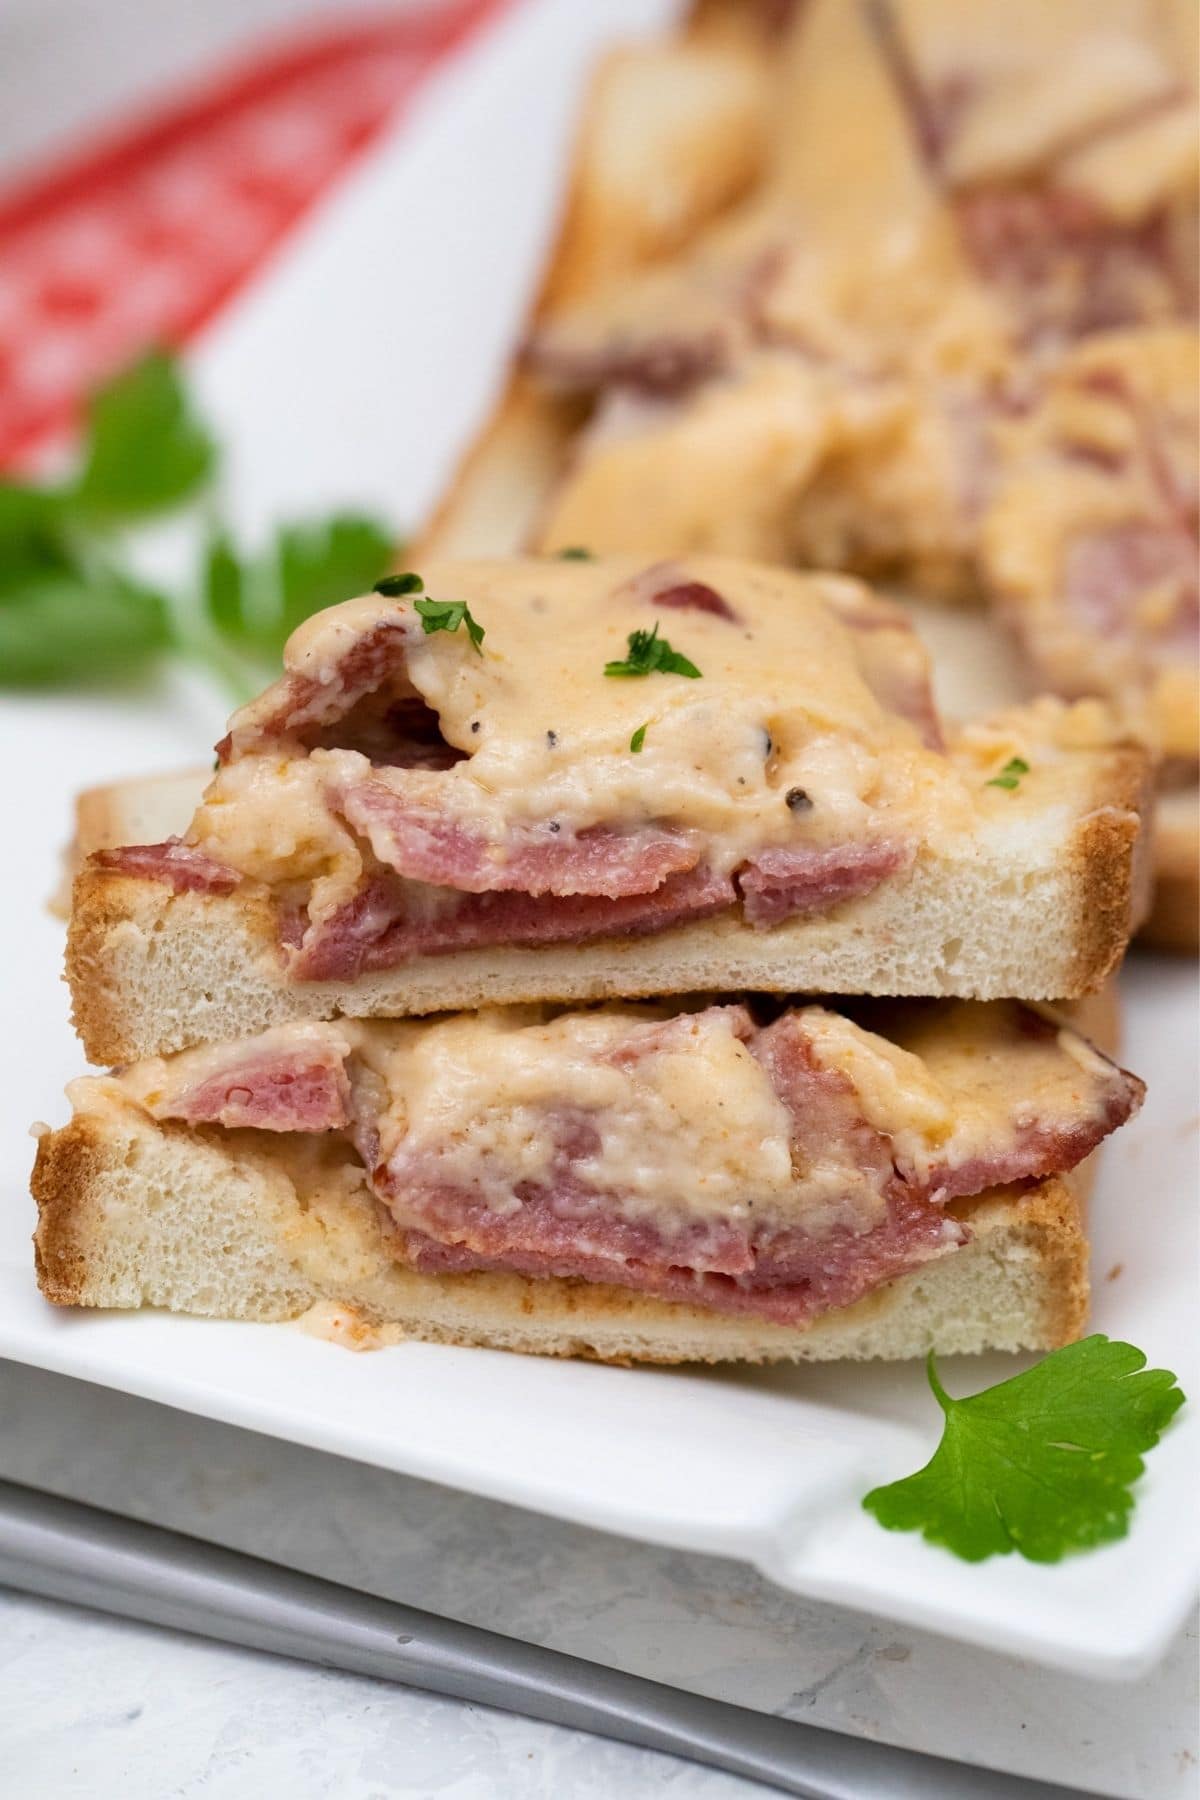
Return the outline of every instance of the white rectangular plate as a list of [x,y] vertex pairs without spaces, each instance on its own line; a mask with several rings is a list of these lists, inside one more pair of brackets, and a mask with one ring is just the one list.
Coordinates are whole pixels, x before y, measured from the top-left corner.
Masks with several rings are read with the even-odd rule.
[[[937,1415],[919,1366],[864,1366],[706,1373],[623,1370],[414,1343],[361,1357],[289,1329],[143,1315],[61,1314],[40,1301],[29,1258],[28,1122],[63,1119],[62,1085],[80,1066],[57,976],[62,927],[43,912],[78,785],[200,760],[220,731],[220,707],[209,689],[177,675],[128,696],[4,697],[0,710],[6,861],[0,892],[0,940],[4,947],[0,1162],[0,1353],[316,1447],[655,1542],[745,1558],[791,1589],[1095,1676],[1133,1677],[1155,1661],[1184,1615],[1196,1587],[1196,1419],[1188,1409],[1150,1460],[1130,1537],[1108,1549],[1046,1569],[1011,1558],[969,1567],[913,1538],[884,1533],[859,1508],[866,1489],[920,1466],[937,1440]],[[232,450],[230,492],[240,525],[254,531],[280,515],[343,502],[376,505],[402,524],[420,519],[499,374],[547,232],[583,66],[604,37],[654,27],[674,10],[662,0],[577,7],[532,0],[487,34],[430,90],[416,115],[323,208],[195,357],[196,379]],[[1097,1329],[1133,1340],[1195,1390],[1196,994],[1191,964],[1141,959],[1129,970],[1127,1061],[1151,1082],[1147,1109],[1106,1153],[1093,1209]],[[947,1362],[946,1386],[965,1393],[1014,1371],[1010,1358]]]

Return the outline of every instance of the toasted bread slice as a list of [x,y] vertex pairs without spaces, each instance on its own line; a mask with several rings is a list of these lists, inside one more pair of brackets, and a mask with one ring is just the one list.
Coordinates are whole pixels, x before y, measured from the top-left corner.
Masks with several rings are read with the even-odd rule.
[[206,1132],[155,1124],[129,1108],[112,1115],[79,1115],[70,1125],[40,1138],[32,1185],[40,1216],[35,1239],[39,1285],[56,1304],[118,1308],[153,1306],[206,1316],[268,1321],[296,1318],[315,1308],[327,1329],[353,1343],[406,1337],[554,1355],[655,1363],[903,1358],[926,1354],[1052,1348],[1079,1335],[1088,1310],[1087,1251],[1078,1192],[1056,1177],[1026,1189],[999,1189],[953,1208],[973,1234],[966,1247],[800,1330],[658,1300],[588,1282],[488,1273],[423,1276],[395,1262],[384,1241],[377,1207],[356,1164],[349,1163],[307,1184],[259,1134]]
[[1158,948],[1194,954],[1200,945],[1200,789],[1193,787],[1159,795],[1156,807],[1155,883],[1151,908],[1141,932],[1142,939]]
[[760,931],[733,915],[671,928],[650,936],[615,937],[581,944],[488,948],[417,957],[398,968],[343,982],[289,982],[280,959],[274,914],[266,890],[252,884],[231,894],[176,892],[163,881],[87,864],[77,880],[66,957],[75,1021],[90,1062],[110,1065],[170,1052],[199,1042],[240,1037],[295,1018],[392,1017],[520,1001],[571,1001],[670,993],[743,990],[1043,999],[1071,998],[1099,989],[1118,962],[1143,908],[1147,860],[1140,810],[1146,801],[1146,759],[1140,751],[1118,748],[1079,759],[1076,774],[1040,793],[1031,776],[1019,827],[1007,820],[937,856],[920,854],[910,868],[858,899]]
[[567,196],[559,246],[542,293],[543,305],[556,305],[680,249],[702,227],[743,194],[761,172],[767,137],[767,70],[763,57],[751,46],[693,36],[613,50],[597,67],[586,99],[572,162],[579,178]]

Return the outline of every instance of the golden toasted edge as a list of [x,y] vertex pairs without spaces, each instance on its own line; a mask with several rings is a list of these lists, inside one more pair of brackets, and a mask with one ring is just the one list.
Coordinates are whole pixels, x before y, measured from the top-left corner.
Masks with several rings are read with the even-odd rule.
[[1084,913],[1089,927],[1079,947],[1074,992],[1079,995],[1099,990],[1117,968],[1131,939],[1149,912],[1154,879],[1153,813],[1154,809],[1153,766],[1149,753],[1136,745],[1121,745],[1109,752],[1098,769],[1095,808],[1083,821],[1070,848],[1071,862],[1084,897]]
[[698,55],[710,68],[723,65],[736,82],[759,79],[764,65],[761,39],[717,27],[714,19],[707,28],[685,29],[615,46],[597,60],[590,73],[567,157],[567,174],[550,253],[535,296],[531,317],[538,318],[560,301],[577,298],[633,269],[677,253],[704,227],[743,196],[761,172],[766,135],[755,130],[754,118],[734,111],[738,129],[731,137],[726,119],[716,118],[716,148],[725,150],[724,157],[713,159],[712,92],[706,94],[706,111],[680,114],[676,92],[674,107],[655,109],[654,119],[671,118],[675,129],[693,127],[689,144],[690,181],[673,193],[673,205],[648,207],[613,198],[604,161],[605,127],[615,94],[619,102],[623,75],[629,66],[653,57],[656,63],[656,92],[671,79],[671,62],[691,63]]
[[[756,1362],[887,1355],[899,1321],[905,1356],[940,1346],[936,1329],[919,1323],[939,1273],[970,1253],[1000,1269],[1015,1262],[1026,1285],[1031,1260],[1037,1267],[1037,1322],[1022,1314],[1019,1347],[1049,1349],[1074,1340],[1085,1327],[1089,1303],[1088,1258],[1081,1201],[1066,1181],[1055,1176],[1024,1190],[998,1189],[950,1209],[971,1224],[972,1244],[795,1333],[759,1321],[743,1321],[589,1282],[482,1274],[414,1278],[414,1300],[401,1309],[404,1335],[416,1338],[610,1362]],[[40,1136],[30,1186],[39,1213],[34,1238],[36,1277],[44,1298],[58,1306],[101,1306],[92,1277],[103,1255],[105,1189],[123,1167],[130,1147],[122,1135],[81,1114],[63,1128]],[[297,1297],[285,1313],[247,1315],[300,1317],[318,1298],[361,1319],[357,1300],[315,1294],[298,1268],[292,1281]],[[971,1344],[956,1333],[940,1342],[947,1351],[992,1348],[970,1319],[962,1322]],[[274,1244],[281,1266],[290,1255],[286,1241]],[[181,1135],[176,1128],[154,1127],[150,1137]],[[221,1152],[232,1174],[239,1168],[234,1154]],[[993,1273],[999,1292],[1004,1275]]]
[[1194,872],[1179,878],[1169,875],[1160,876],[1155,887],[1152,906],[1139,934],[1139,939],[1152,948],[1193,956],[1200,950],[1200,879]]

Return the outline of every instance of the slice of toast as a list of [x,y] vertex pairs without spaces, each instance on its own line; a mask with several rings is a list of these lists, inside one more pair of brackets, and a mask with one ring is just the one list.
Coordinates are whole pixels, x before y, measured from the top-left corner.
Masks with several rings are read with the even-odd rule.
[[396,1262],[385,1245],[376,1204],[356,1163],[307,1180],[257,1133],[223,1134],[155,1124],[129,1107],[114,1115],[80,1114],[67,1128],[41,1136],[32,1184],[40,1215],[35,1240],[39,1285],[56,1304],[120,1308],[154,1306],[212,1317],[283,1321],[316,1310],[327,1330],[357,1344],[408,1337],[545,1354],[655,1363],[903,1358],[926,1354],[1052,1348],[1079,1335],[1087,1310],[1087,1247],[1078,1192],[1058,1177],[1025,1189],[1000,1189],[952,1208],[973,1234],[967,1246],[799,1330],[760,1320],[734,1317],[581,1281],[487,1273],[423,1276]]
[[937,852],[923,850],[909,867],[857,899],[759,931],[735,914],[635,936],[561,945],[482,948],[414,958],[400,967],[342,982],[292,982],[285,974],[268,890],[251,882],[229,894],[175,891],[163,880],[86,864],[76,882],[66,961],[77,1029],[92,1063],[119,1064],[204,1042],[239,1037],[297,1018],[392,1017],[531,1000],[580,1001],[702,991],[754,991],[1063,999],[1097,990],[1116,966],[1143,908],[1148,851],[1139,813],[1146,800],[1146,758],[1120,746],[1068,759],[1064,766],[1025,776],[1020,819],[995,809],[977,831]]
[[[508,553],[538,542],[556,489],[587,415],[582,403],[541,390],[521,370],[514,370],[501,400],[467,452],[413,552],[417,562],[430,557]],[[641,139],[632,131],[621,148],[622,113],[607,109],[604,77],[600,77],[584,108],[576,143],[565,212],[534,314],[535,321],[564,300],[596,291],[605,265],[598,253],[581,254],[582,219],[600,217],[591,197],[608,189]],[[1186,800],[1171,795],[1164,804],[1165,827],[1159,839],[1159,894],[1143,928],[1147,940],[1162,947],[1193,951],[1200,946],[1200,829],[1196,788]],[[766,8],[732,6],[728,0],[699,0],[677,45],[762,64],[782,55],[781,42],[766,26]],[[1018,671],[1004,633],[989,618],[973,616],[957,665],[988,707],[1026,696],[1032,685],[1026,672]],[[648,242],[642,227],[617,212],[606,216],[608,266],[627,269],[675,252],[713,217],[697,209],[675,243],[662,242],[644,254],[638,247]],[[954,676],[938,684],[949,694],[948,712],[964,716],[968,709],[953,705]]]

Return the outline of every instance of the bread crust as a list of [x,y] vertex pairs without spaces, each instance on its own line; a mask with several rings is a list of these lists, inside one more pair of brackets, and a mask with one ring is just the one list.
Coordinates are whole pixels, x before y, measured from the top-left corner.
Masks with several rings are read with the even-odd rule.
[[[800,1330],[658,1300],[588,1282],[483,1273],[427,1277],[396,1264],[387,1250],[378,1209],[363,1185],[317,1202],[300,1195],[272,1151],[148,1121],[129,1109],[116,1119],[85,1114],[40,1138],[31,1184],[39,1215],[34,1242],[39,1287],[53,1304],[126,1308],[152,1304],[205,1315],[276,1320],[299,1317],[316,1306],[338,1315],[342,1335],[361,1343],[385,1326],[395,1336],[617,1362],[752,1362],[912,1357],[934,1349],[944,1353],[1053,1348],[1078,1336],[1087,1320],[1087,1251],[1080,1200],[1065,1181],[1055,1177],[1026,1189],[1000,1189],[954,1208],[973,1233],[969,1245]],[[183,1218],[191,1247],[180,1252]]]
[[1169,793],[1161,798],[1156,813],[1155,883],[1152,904],[1141,934],[1146,942],[1159,949],[1194,955],[1200,947],[1200,790],[1194,789]]
[[1142,905],[1148,852],[1137,809],[1146,802],[1146,759],[1140,751],[1118,748],[1097,757],[1087,786],[1075,797],[1075,823],[1064,847],[1055,836],[1042,858],[1015,872],[967,846],[958,862],[919,857],[907,873],[829,911],[758,931],[735,916],[583,944],[478,949],[415,959],[399,968],[343,983],[289,983],[278,953],[272,909],[265,889],[246,883],[232,895],[174,893],[164,882],[87,865],[77,879],[65,958],[75,1024],[90,1062],[111,1066],[181,1049],[193,1043],[244,1036],[294,1018],[394,1017],[538,1000],[567,1002],[697,992],[753,991],[1062,999],[1096,991],[1119,962]]

